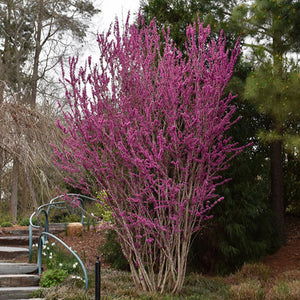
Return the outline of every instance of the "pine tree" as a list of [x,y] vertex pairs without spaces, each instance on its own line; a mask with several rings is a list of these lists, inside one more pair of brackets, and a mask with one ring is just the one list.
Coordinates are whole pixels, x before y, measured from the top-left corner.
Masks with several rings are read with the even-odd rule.
[[233,46],[236,40],[236,35],[232,36],[235,31],[230,22],[230,11],[236,4],[237,0],[219,0],[215,1],[199,0],[145,0],[141,2],[141,11],[144,18],[149,22],[155,17],[156,20],[160,28],[166,28],[170,25],[170,35],[179,48],[183,48],[186,37],[185,29],[187,25],[192,23],[197,20],[197,16],[199,15],[201,21],[205,26],[210,25],[212,37],[217,37],[221,30],[224,30],[227,40],[227,46],[230,39],[231,41],[229,48]]
[[25,73],[24,66],[25,62],[29,59],[29,55],[33,49],[33,32],[34,30],[29,8],[23,6],[23,1],[14,1],[6,0],[1,2],[0,11],[0,51],[1,71],[0,78],[2,86],[1,99],[3,100],[4,94],[3,85],[4,83],[10,88],[12,92],[16,92],[20,101],[21,96],[20,93],[25,88],[28,77]]
[[253,51],[248,55],[253,65],[253,71],[247,79],[245,90],[245,97],[255,104],[258,110],[267,117],[266,129],[260,133],[261,140],[270,146],[271,176],[271,201],[276,217],[280,240],[284,241],[284,214],[285,210],[284,199],[283,170],[284,154],[289,151],[298,153],[300,144],[296,120],[300,121],[299,85],[300,81],[299,74],[299,66],[290,55],[295,51],[299,51],[299,32],[300,2],[291,0],[261,0],[237,6],[232,12],[232,21],[243,33],[251,38],[249,43],[244,45]]

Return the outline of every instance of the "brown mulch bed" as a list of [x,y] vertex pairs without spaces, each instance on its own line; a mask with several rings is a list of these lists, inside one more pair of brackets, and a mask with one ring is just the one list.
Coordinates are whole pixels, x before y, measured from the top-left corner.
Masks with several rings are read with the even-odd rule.
[[64,234],[60,234],[59,238],[63,240],[66,244],[74,250],[76,250],[76,252],[81,259],[83,259],[84,263],[88,269],[94,268],[94,266],[98,256],[101,262],[103,267],[107,266],[103,261],[102,255],[100,251],[100,246],[104,244],[105,240],[105,230],[99,228],[97,229],[93,229],[87,230],[86,228],[82,235],[68,236]]
[[263,263],[270,267],[272,271],[272,273],[275,277],[279,275],[284,272],[292,270],[300,270],[300,217],[288,217],[286,220],[286,245],[282,246],[276,253],[267,256],[263,259]]

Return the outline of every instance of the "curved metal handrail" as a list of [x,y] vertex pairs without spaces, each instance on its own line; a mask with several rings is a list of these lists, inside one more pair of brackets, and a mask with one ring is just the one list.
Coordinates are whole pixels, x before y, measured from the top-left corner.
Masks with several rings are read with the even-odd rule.
[[[45,231],[41,232],[39,237],[38,244],[38,256],[39,276],[42,272],[42,246],[48,238],[48,235],[56,240],[71,252],[79,262],[83,270],[85,277],[85,282],[86,284],[85,291],[87,291],[88,284],[88,280],[86,270],[82,262],[78,256],[73,250],[57,237],[49,232],[49,218],[48,218],[50,210],[52,207],[60,209],[67,208],[65,207],[56,206],[62,204],[66,204],[66,200],[55,202],[56,200],[61,199],[65,197],[76,197],[80,202],[82,209],[82,214],[81,223],[83,224],[84,222],[85,206],[82,198],[93,201],[98,202],[102,202],[98,200],[84,195],[69,193],[71,194],[60,195],[50,200],[50,203],[44,204],[40,206],[37,210],[38,216],[42,213],[46,214],[45,215],[45,223],[44,225]],[[35,228],[39,229],[41,227],[32,224],[32,219],[36,212],[33,212],[29,220],[30,225],[29,226],[29,262],[32,262],[32,229]],[[75,200],[73,198],[72,202]]]
[[52,234],[48,232],[42,232],[40,235],[38,242],[38,256],[37,260],[38,266],[39,275],[41,275],[42,271],[42,247],[44,243],[43,238],[44,235],[49,236],[53,238],[61,244],[73,254],[78,261],[81,266],[84,273],[85,279],[85,292],[87,291],[88,287],[88,279],[86,270],[83,263],[82,262],[78,255],[68,246],[61,240],[59,238]]
[[[72,193],[68,193],[70,194],[63,194],[51,199],[49,203],[41,205],[37,210],[39,215],[43,209],[47,207],[47,210],[45,214],[46,217],[45,222],[45,231],[49,233],[49,223],[48,218],[51,207],[62,209],[67,207],[59,207],[56,205],[61,204],[65,204],[66,200],[55,202],[56,200],[61,199],[67,196],[68,197],[75,197],[80,201],[82,209],[82,212],[81,223],[84,224],[85,207],[82,198],[85,199],[92,201],[98,202],[102,202],[98,200],[84,195]],[[39,230],[40,226],[34,225],[33,226],[32,219],[36,213],[37,212],[33,212],[29,220],[30,225],[29,226],[29,262],[32,262],[32,238],[33,234],[32,229],[35,228]],[[74,198],[73,201],[75,200]],[[46,239],[47,241],[47,236]]]
[[[40,227],[41,226],[33,225],[32,220],[33,216],[37,213],[35,212],[30,216],[29,223],[29,261],[31,264],[32,260],[32,238],[33,234],[32,233],[32,229],[35,228],[39,229]],[[38,209],[38,213],[40,216],[41,212],[44,212],[45,216],[45,222],[44,227],[46,232],[50,231],[49,230],[49,223],[48,214],[46,210],[44,208],[50,205],[54,205],[49,203],[48,204],[44,204],[39,207]],[[64,201],[60,201],[60,203],[55,203],[58,204],[63,204],[66,202]]]
[[[95,199],[84,195],[69,193],[71,194],[64,195],[60,195],[52,199],[51,199],[49,204],[52,204],[56,207],[54,208],[62,209],[66,207],[58,207],[55,205],[60,203],[61,202],[53,202],[56,201],[58,199],[60,199],[66,196],[71,197],[76,197],[76,199],[73,199],[72,202],[74,202],[74,200],[79,200],[82,208],[82,215],[81,222],[83,225],[84,221],[84,216],[85,208],[84,203],[82,199],[82,198],[86,198],[93,201],[99,201]],[[49,205],[47,210],[48,216],[50,211],[50,210],[52,206],[53,205]]]

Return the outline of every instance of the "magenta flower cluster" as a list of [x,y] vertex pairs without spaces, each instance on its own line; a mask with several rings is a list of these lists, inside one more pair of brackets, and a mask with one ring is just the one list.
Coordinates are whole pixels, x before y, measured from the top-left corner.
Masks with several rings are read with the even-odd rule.
[[192,233],[200,229],[202,221],[210,217],[210,209],[223,198],[215,194],[216,186],[226,182],[220,172],[228,167],[230,159],[242,151],[225,133],[237,121],[232,119],[235,109],[231,102],[233,95],[223,96],[224,89],[231,77],[239,51],[238,45],[229,52],[225,48],[225,39],[221,33],[219,40],[209,42],[210,29],[199,22],[187,27],[187,40],[184,52],[178,51],[167,31],[162,39],[154,21],[147,27],[140,17],[138,23],[132,26],[127,22],[122,33],[117,20],[112,29],[98,36],[100,58],[95,64],[90,57],[85,66],[79,68],[76,57],[69,60],[68,74],[63,67],[63,81],[66,91],[67,107],[63,106],[64,120],[57,125],[66,133],[62,149],[54,146],[55,162],[70,174],[66,181],[86,193],[105,190],[107,196],[105,200],[113,213],[123,252],[128,259],[135,282],[142,289],[148,291],[163,291],[167,288],[174,292],[181,291],[186,270],[186,262]]

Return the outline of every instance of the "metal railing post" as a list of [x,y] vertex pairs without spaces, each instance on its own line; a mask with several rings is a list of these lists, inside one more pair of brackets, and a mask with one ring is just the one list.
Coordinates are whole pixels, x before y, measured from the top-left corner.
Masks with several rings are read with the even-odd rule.
[[42,273],[42,253],[43,241],[42,236],[40,236],[38,242],[38,247],[37,258],[38,270],[38,274],[41,275]]
[[32,237],[33,239],[32,234],[32,227],[30,223],[29,228],[29,263],[32,263]]
[[101,294],[101,264],[99,260],[99,256],[97,256],[97,260],[95,264],[95,300],[100,300]]

